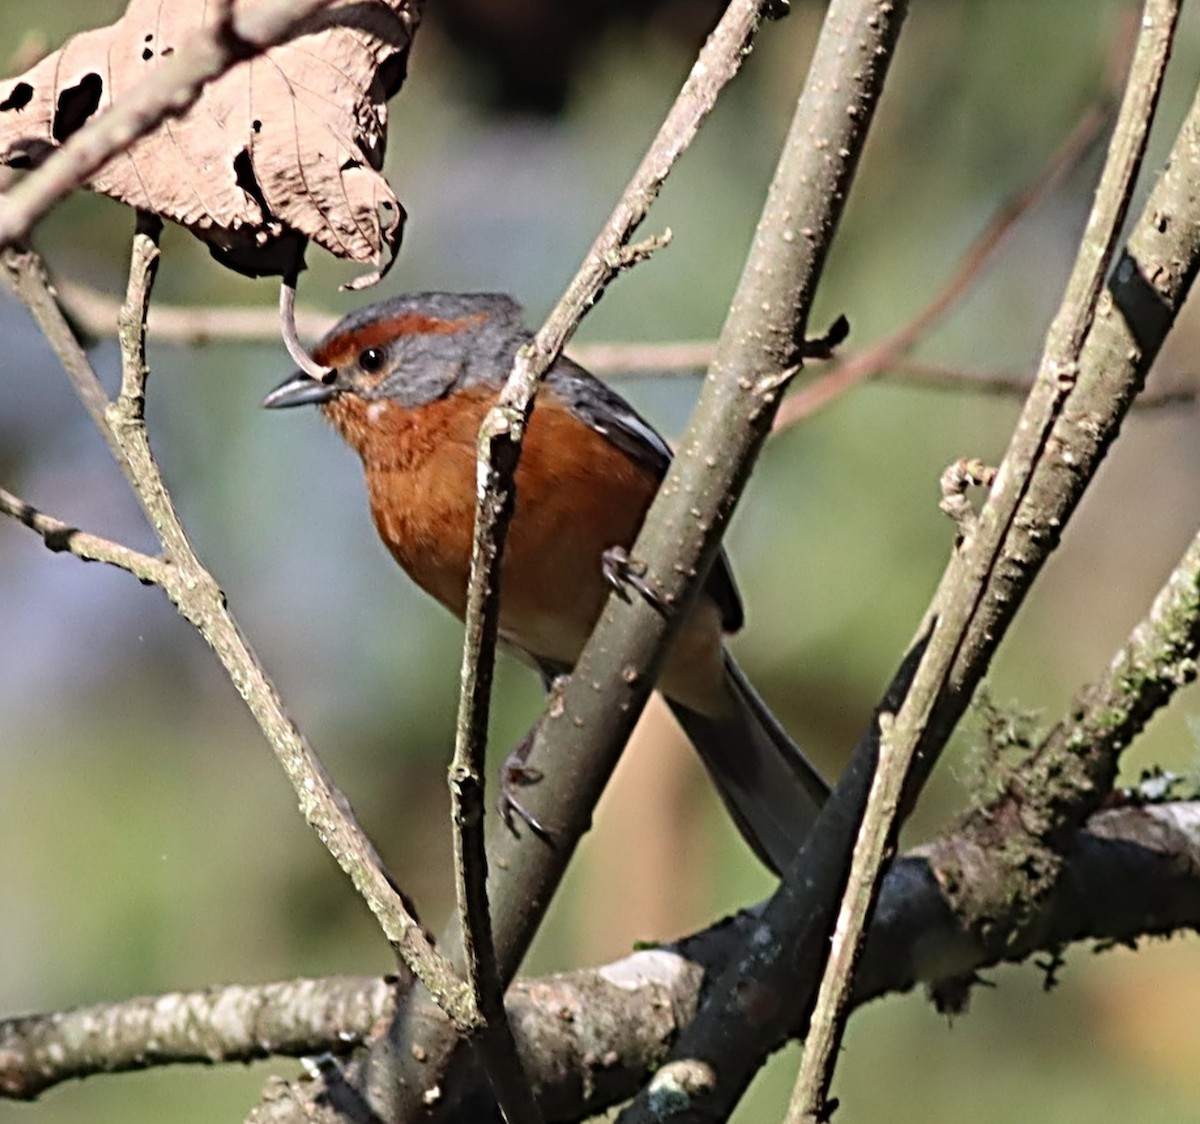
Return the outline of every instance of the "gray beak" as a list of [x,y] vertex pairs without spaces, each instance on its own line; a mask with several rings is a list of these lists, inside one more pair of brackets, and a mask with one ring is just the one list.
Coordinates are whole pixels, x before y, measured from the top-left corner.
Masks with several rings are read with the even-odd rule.
[[326,403],[334,398],[339,391],[335,385],[325,383],[301,371],[296,371],[266,396],[263,402],[265,408],[274,409]]

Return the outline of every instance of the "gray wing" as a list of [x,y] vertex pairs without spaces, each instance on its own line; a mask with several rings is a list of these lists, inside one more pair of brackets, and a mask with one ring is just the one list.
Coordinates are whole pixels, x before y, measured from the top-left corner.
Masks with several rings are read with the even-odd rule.
[[[660,481],[664,478],[672,459],[671,450],[657,430],[615,391],[570,359],[562,357],[547,375],[547,383],[574,414]],[[738,631],[744,623],[744,611],[725,551],[722,549],[713,564],[704,587],[720,609],[723,629],[729,633]]]

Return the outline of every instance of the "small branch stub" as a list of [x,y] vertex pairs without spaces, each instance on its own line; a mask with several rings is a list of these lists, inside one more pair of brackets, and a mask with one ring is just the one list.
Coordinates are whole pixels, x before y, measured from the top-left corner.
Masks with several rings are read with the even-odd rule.
[[945,469],[940,479],[941,498],[938,507],[959,525],[960,534],[964,537],[970,532],[976,518],[976,513],[967,496],[968,489],[972,487],[991,487],[995,480],[997,471],[995,467],[986,465],[980,458],[959,458]]

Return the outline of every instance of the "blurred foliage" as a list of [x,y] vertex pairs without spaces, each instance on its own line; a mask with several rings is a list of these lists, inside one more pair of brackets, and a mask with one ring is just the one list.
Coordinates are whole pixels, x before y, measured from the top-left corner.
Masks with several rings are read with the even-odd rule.
[[[223,981],[387,970],[388,957],[363,907],[296,815],[289,790],[208,652],[163,599],[118,573],[49,555],[25,529],[0,525],[0,1012],[14,1013]],[[374,540],[355,463],[315,416],[267,416],[256,406],[288,365],[278,347],[154,348],[149,421],[189,530],[290,704],[431,924],[441,921],[451,897],[443,776],[451,739],[460,628],[407,584]],[[769,445],[729,537],[750,620],[736,646],[757,684],[827,771],[835,774],[914,630],[951,547],[953,526],[936,509],[938,473],[960,454],[998,459],[1017,411],[1016,402],[883,384],[862,388]],[[479,34],[463,55],[461,21],[505,6],[462,0],[418,38],[409,82],[394,106],[389,171],[411,214],[406,246],[385,288],[507,288],[544,314],[587,247],[691,63],[702,4],[659,4],[641,21],[633,5],[582,5],[547,96],[507,94]],[[817,326],[845,311],[857,348],[904,322],[931,294],[999,202],[1034,175],[1098,90],[1127,3],[946,0],[915,6],[817,306]],[[1181,941],[1097,957],[1071,952],[1061,987],[1044,997],[1036,968],[1003,969],[951,1026],[917,995],[876,1004],[854,1018],[836,1088],[847,1120],[1006,1122],[1027,1117],[1054,1124],[1121,1118],[1165,1124],[1194,1120],[1200,1047],[1193,1018],[1200,982],[1193,946]],[[1006,643],[991,679],[991,695],[1057,716],[1076,687],[1105,665],[1200,523],[1200,455],[1190,411],[1135,416]],[[735,838],[688,753],[646,745],[626,761],[527,967],[531,972],[619,955],[637,938],[667,938],[763,894],[769,883]],[[766,26],[755,54],[665,191],[650,228],[675,230],[674,245],[615,285],[581,332],[586,340],[709,337],[718,330],[822,12],[798,2],[788,20]],[[19,307],[0,302],[0,468],[4,484],[58,517],[146,548],[150,537],[54,362]],[[1098,155],[1014,230],[1002,255],[920,354],[963,367],[1029,368],[1052,313],[1088,203]],[[294,1072],[289,1064],[99,1079],[51,1092],[34,1108],[0,1103],[0,1121],[237,1120],[269,1071]],[[80,194],[44,223],[36,242],[60,273],[119,292],[132,220],[109,203]],[[158,297],[175,302],[274,302],[269,286],[222,273],[186,235],[168,233]],[[32,34],[47,46],[118,11],[117,2],[0,5],[0,42],[13,52]],[[1190,691],[1129,756],[1129,775],[1152,762],[1194,772]],[[1193,92],[1200,38],[1193,12],[1182,29],[1149,165],[1156,167]],[[970,722],[907,831],[911,841],[929,837],[963,801]],[[537,713],[538,685],[508,663],[499,676],[494,744],[503,752]],[[672,435],[683,425],[696,384],[677,378],[631,382],[623,388]],[[758,1080],[740,1119],[777,1118],[795,1068],[788,1050]],[[302,296],[338,311],[354,301],[334,291],[348,270],[314,256]],[[1179,371],[1196,352],[1195,316],[1178,327],[1162,366]],[[115,351],[103,343],[95,361],[113,379]],[[495,105],[538,105],[539,115],[496,114]]]

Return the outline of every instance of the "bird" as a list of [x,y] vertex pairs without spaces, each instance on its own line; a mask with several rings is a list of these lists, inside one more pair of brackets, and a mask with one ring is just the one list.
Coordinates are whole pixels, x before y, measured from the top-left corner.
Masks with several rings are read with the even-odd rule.
[[[262,405],[273,409],[315,404],[362,461],[372,519],[383,544],[415,583],[461,619],[465,613],[477,491],[477,434],[522,345],[531,339],[519,302],[506,294],[423,292],[400,295],[353,311],[331,329],[312,353],[321,377],[297,370],[270,393]],[[547,686],[572,668],[598,618],[614,580],[613,561],[630,549],[673,456],[665,440],[622,396],[565,355],[552,364],[534,403],[515,476],[515,502],[500,577],[499,636],[503,646],[539,672]],[[803,846],[830,789],[763,702],[725,646],[725,636],[741,629],[745,612],[723,549],[675,637],[656,685],[697,751],[741,834],[762,863],[779,875]]]

